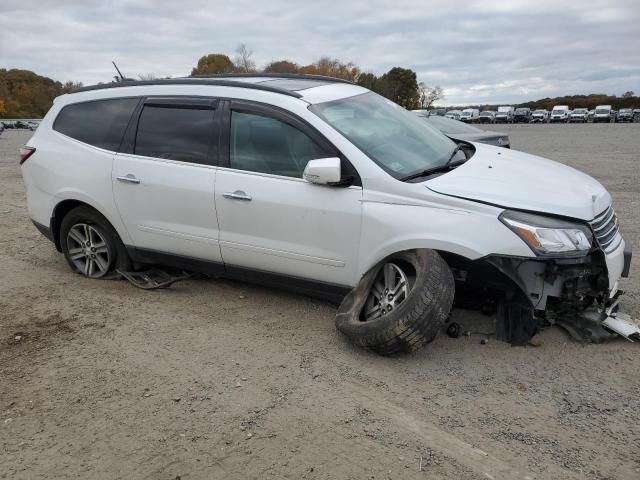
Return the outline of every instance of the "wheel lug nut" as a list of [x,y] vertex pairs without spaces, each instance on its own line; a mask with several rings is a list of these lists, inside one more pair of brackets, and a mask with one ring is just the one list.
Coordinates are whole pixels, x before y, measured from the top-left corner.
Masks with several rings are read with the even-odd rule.
[[393,298],[393,294],[389,294],[388,297],[389,300],[392,300]]

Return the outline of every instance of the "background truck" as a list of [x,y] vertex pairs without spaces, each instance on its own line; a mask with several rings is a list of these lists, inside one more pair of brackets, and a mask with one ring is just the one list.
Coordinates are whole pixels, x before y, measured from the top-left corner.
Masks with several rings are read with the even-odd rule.
[[499,106],[498,111],[495,118],[495,123],[513,123],[514,113],[514,106]]

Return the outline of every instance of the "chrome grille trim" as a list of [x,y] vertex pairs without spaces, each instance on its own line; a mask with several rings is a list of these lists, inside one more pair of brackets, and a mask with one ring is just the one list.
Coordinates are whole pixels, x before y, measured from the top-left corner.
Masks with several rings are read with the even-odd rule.
[[622,238],[620,234],[619,234],[617,218],[612,207],[608,207],[607,209],[595,217],[590,223],[593,232],[596,240],[601,248],[607,253],[609,253],[614,250],[620,245]]

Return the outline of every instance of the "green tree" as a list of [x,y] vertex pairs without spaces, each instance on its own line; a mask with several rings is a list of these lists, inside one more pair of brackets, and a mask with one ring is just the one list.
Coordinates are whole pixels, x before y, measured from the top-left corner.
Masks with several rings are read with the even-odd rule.
[[264,73],[299,73],[300,67],[295,63],[288,60],[279,60],[277,61],[273,61],[264,67]]
[[420,96],[416,73],[410,69],[406,69],[401,67],[394,67],[377,80],[376,85],[377,92],[401,106],[408,109],[414,109],[419,107]]
[[367,72],[368,73],[362,73],[360,74],[356,83],[360,86],[375,91],[376,85],[378,78],[375,74]]
[[200,58],[198,61],[197,66],[192,69],[191,75],[198,75],[215,74],[230,73],[235,71],[235,67],[229,56],[222,54],[210,54]]

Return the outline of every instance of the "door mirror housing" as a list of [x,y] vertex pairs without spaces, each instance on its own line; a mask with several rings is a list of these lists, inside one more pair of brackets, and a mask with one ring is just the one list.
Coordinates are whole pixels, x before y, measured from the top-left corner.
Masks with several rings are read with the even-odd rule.
[[341,179],[341,162],[339,158],[335,157],[327,158],[311,160],[307,163],[303,173],[303,178],[308,182],[321,185],[327,185],[339,183]]

